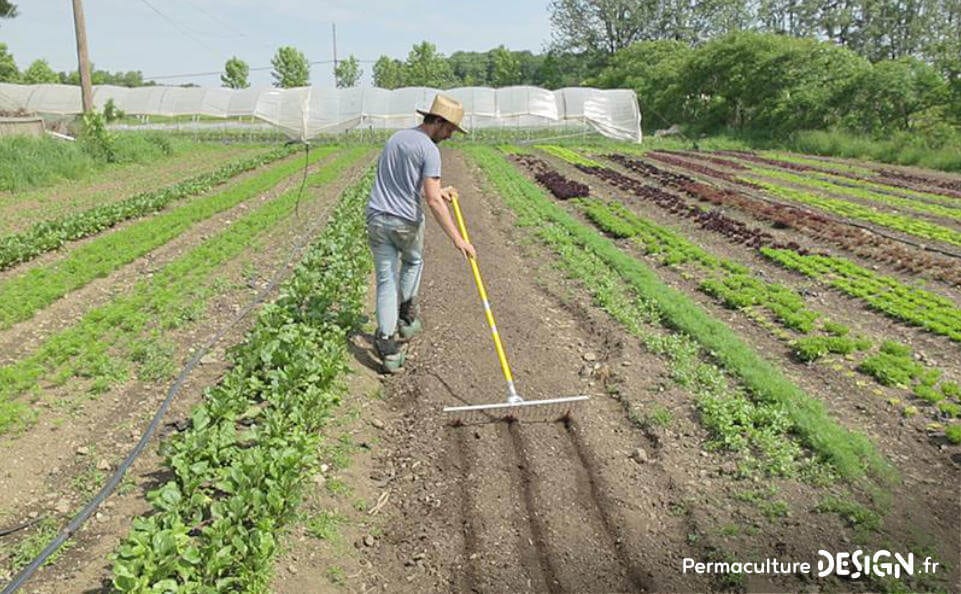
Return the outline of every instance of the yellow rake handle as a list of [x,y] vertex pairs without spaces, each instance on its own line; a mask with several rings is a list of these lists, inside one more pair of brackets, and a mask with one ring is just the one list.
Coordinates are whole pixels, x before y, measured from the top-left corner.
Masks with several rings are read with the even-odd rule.
[[[507,359],[495,322],[488,298],[476,260],[472,257],[468,257],[472,270],[477,289],[483,304],[487,321],[489,325],[502,371],[509,388],[509,397],[517,398],[514,386],[512,374]],[[460,233],[465,241],[470,241],[458,200],[455,192],[451,201]]]

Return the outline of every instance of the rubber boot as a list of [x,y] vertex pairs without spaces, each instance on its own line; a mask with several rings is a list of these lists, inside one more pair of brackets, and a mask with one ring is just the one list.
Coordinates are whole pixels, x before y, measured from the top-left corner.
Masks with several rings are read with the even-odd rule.
[[413,298],[402,303],[399,308],[398,333],[403,340],[409,340],[421,332],[423,328],[423,326],[418,314],[419,307],[414,303]]
[[394,374],[401,371],[405,362],[406,356],[404,352],[393,338],[378,336],[375,337],[374,345],[377,353],[381,360],[383,372],[390,374]]

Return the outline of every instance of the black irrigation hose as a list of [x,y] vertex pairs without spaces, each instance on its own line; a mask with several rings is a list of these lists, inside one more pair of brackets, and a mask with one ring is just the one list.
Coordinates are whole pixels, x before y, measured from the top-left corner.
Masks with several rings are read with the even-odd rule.
[[39,517],[34,519],[16,526],[9,528],[0,530],[0,537],[3,537],[12,534],[30,527],[40,522],[45,518]]
[[[189,375],[212,346],[256,307],[260,305],[279,283],[285,271],[295,257],[324,222],[321,217],[300,239],[283,264],[277,268],[273,277],[254,299],[233,318],[190,359],[169,389],[163,402],[136,446],[131,451],[120,466],[92,500],[87,503],[82,509],[46,548],[25,567],[16,576],[3,590],[1,594],[11,594],[16,591],[75,533],[79,530],[120,483],[128,470],[145,449],[173,401]],[[297,197],[298,203],[305,186],[307,166],[305,161],[304,179]],[[309,155],[309,145],[305,143],[306,149]]]

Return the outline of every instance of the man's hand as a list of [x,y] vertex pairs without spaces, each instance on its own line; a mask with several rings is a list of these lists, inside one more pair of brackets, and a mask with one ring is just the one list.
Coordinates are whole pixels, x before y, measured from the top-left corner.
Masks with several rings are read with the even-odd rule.
[[452,186],[447,186],[441,189],[441,197],[447,202],[452,202],[453,199],[458,197],[457,189]]
[[461,251],[465,258],[476,258],[476,251],[473,245],[462,238],[458,235],[454,240],[455,246],[457,249]]

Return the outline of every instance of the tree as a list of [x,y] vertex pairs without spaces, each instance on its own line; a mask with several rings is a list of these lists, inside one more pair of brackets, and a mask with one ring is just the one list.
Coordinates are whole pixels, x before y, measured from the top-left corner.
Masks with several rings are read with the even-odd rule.
[[[133,71],[112,73],[102,70],[97,70],[91,63],[91,74],[92,84],[99,85],[109,85],[122,86],[131,88],[143,86],[155,86],[156,82],[143,82],[142,71]],[[76,85],[80,84],[79,72],[75,70],[70,72],[60,72],[58,76],[60,84]]]
[[309,64],[303,53],[291,46],[285,46],[278,49],[271,62],[274,69],[271,74],[274,79],[274,87],[285,88],[299,87],[309,85]]
[[343,88],[356,86],[363,72],[359,65],[359,61],[354,55],[350,55],[347,59],[343,60],[335,66],[334,73],[337,88]]
[[657,10],[660,3],[653,0],[552,0],[548,6],[552,28],[553,48],[560,51],[613,53],[628,46],[633,42],[643,39],[646,28],[654,26],[657,20]]
[[488,76],[489,84],[495,87],[501,87],[515,85],[521,83],[521,75],[520,60],[502,45],[488,52]]
[[15,83],[19,81],[20,75],[14,59],[13,55],[9,53],[6,44],[0,42],[0,82]]
[[17,10],[17,6],[9,2],[9,0],[0,0],[0,18],[13,18],[18,15]]
[[489,58],[487,53],[477,52],[458,51],[451,54],[448,60],[454,77],[460,86],[486,86],[489,84],[488,79],[488,68]]
[[21,79],[24,84],[55,84],[60,82],[59,76],[49,65],[44,59],[36,59],[22,74]]
[[949,99],[949,89],[947,83],[933,67],[914,58],[907,57],[896,60],[888,60],[875,63],[861,74],[852,86],[852,92],[844,97],[848,110],[847,127],[871,134],[888,134],[896,130],[907,130],[911,125],[913,116],[930,108],[946,104]]
[[684,112],[686,97],[681,85],[683,72],[694,51],[686,42],[659,40],[636,43],[614,54],[609,63],[598,75],[587,80],[586,85],[604,88],[629,88],[635,90],[646,127],[653,129],[664,128],[686,120]]
[[246,62],[236,57],[233,57],[225,63],[225,72],[220,77],[223,86],[232,89],[242,89],[251,86],[248,80],[249,74],[249,67]]
[[405,66],[406,84],[410,86],[420,86],[440,88],[446,88],[454,84],[454,76],[450,64],[442,54],[437,53],[436,46],[424,40],[422,43],[414,45],[409,53]]
[[396,59],[392,59],[385,55],[381,55],[373,66],[373,72],[374,86],[385,89],[394,89],[406,86],[406,76],[404,63]]

